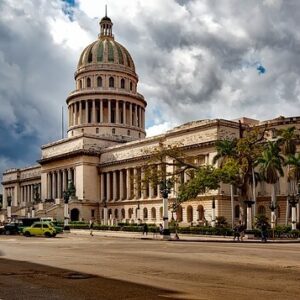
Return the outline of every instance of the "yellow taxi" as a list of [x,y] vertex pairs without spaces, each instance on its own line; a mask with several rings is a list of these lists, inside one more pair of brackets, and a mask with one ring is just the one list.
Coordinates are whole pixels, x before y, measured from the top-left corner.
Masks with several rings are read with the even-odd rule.
[[23,230],[23,235],[27,237],[32,236],[36,236],[55,237],[56,235],[56,231],[54,227],[50,224],[47,222],[35,222],[29,227],[25,227]]

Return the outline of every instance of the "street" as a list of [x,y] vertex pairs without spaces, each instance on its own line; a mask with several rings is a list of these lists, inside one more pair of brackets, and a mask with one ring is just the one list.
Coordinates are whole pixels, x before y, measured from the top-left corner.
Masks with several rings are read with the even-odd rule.
[[[1,253],[0,266],[0,299],[157,299],[295,299],[299,299],[300,261],[300,244],[268,244],[232,243],[182,242],[110,237],[92,236],[70,233],[52,239],[32,237],[28,238],[21,236],[0,236],[0,249]],[[38,265],[16,263],[8,260],[16,260],[34,263]],[[48,266],[59,269],[50,269],[42,266]],[[27,297],[26,290],[31,292]],[[40,274],[49,274],[44,277]],[[15,289],[19,289],[15,295]],[[17,296],[23,293],[21,298]]]

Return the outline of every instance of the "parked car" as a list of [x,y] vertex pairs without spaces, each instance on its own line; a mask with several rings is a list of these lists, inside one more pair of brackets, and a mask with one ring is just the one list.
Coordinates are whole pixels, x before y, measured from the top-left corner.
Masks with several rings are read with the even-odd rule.
[[31,236],[37,236],[54,237],[56,236],[56,232],[55,228],[48,223],[42,222],[35,222],[29,227],[25,227],[23,230],[23,235],[28,237]]
[[43,221],[43,223],[45,223],[49,224],[54,228],[55,228],[57,234],[62,233],[63,233],[63,227],[58,225],[60,224],[59,223],[54,221]]
[[18,223],[19,231],[21,233],[23,233],[23,229],[26,227],[32,226],[31,225],[35,222],[41,221],[40,220],[40,218],[30,218],[24,217],[20,217],[16,219],[16,223]]
[[21,233],[20,232],[19,228],[17,223],[13,222],[11,223],[5,224],[1,229],[1,233],[8,235],[17,234]]

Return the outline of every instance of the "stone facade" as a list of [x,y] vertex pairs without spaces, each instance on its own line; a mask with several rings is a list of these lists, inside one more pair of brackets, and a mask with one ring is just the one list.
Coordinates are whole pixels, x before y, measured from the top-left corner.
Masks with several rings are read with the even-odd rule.
[[[263,122],[247,118],[232,121],[219,119],[211,120],[201,120],[184,124],[155,137],[145,138],[145,116],[146,100],[137,91],[138,78],[132,58],[126,49],[114,40],[112,33],[112,21],[106,17],[101,20],[99,39],[85,48],[80,58],[75,76],[76,90],[70,93],[67,99],[69,114],[68,138],[41,146],[41,157],[36,166],[20,169],[9,169],[3,175],[3,208],[0,214],[0,220],[6,220],[8,201],[12,201],[12,217],[32,215],[39,216],[51,216],[62,221],[64,216],[63,192],[67,190],[70,182],[74,183],[76,190],[69,202],[70,220],[88,220],[92,218],[104,222],[106,207],[109,224],[114,224],[118,222],[136,222],[161,223],[163,215],[162,202],[159,186],[154,186],[150,183],[141,185],[141,180],[144,176],[144,166],[147,153],[162,143],[166,145],[179,145],[195,163],[202,165],[212,164],[213,158],[216,154],[215,141],[226,138],[239,138],[241,130],[245,128],[263,128],[267,125],[266,137],[270,139],[274,138],[275,130],[292,126],[300,130],[300,117],[290,118],[280,118]],[[203,224],[212,220],[212,198],[216,201],[216,216],[224,216],[231,223],[230,185],[222,184],[218,190],[203,194],[183,204],[177,215],[182,224]],[[265,213],[269,216],[270,188],[266,183],[260,183],[256,189],[257,197],[256,213]],[[285,223],[287,189],[286,177],[280,179],[276,189],[279,206],[279,223]],[[175,199],[180,183],[190,180],[188,174],[183,174],[172,190],[169,196],[170,202]],[[242,211],[239,205],[237,191],[235,191],[235,221],[240,220]],[[168,171],[173,172],[172,167],[168,167]],[[173,215],[169,211],[169,220]],[[297,219],[299,223],[299,208]]]

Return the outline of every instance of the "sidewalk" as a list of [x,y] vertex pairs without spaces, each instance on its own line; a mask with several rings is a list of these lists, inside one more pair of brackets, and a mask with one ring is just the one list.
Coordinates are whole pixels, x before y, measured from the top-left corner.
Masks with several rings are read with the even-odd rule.
[[[183,242],[207,242],[230,243],[262,243],[260,239],[248,239],[246,238],[242,241],[233,240],[233,237],[229,236],[217,236],[197,235],[183,234],[179,234],[179,240],[174,240],[174,234],[171,234],[171,240],[166,241]],[[109,237],[128,238],[132,239],[153,240],[163,240],[163,237],[159,234],[148,233],[148,235],[144,235],[140,232],[111,231],[102,231],[94,230],[93,235],[99,237]],[[269,239],[266,243],[300,243],[300,239]],[[71,233],[75,235],[89,235],[91,231],[83,229],[71,229]]]

